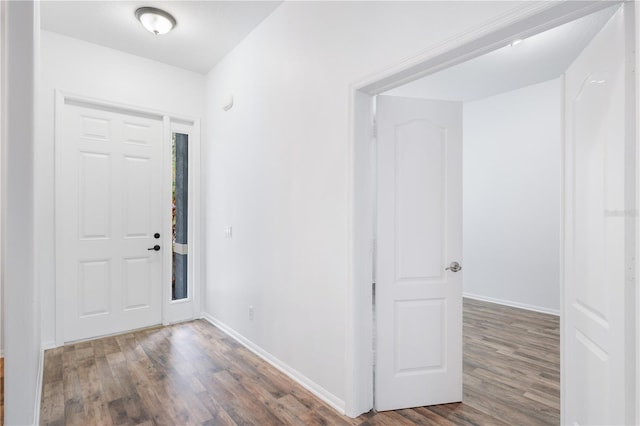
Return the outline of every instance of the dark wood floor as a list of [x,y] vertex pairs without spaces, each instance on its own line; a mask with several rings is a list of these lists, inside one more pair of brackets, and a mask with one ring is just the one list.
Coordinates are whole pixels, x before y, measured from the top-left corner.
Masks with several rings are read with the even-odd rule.
[[379,413],[368,413],[355,420],[342,416],[210,324],[202,320],[80,343],[46,351],[40,424],[63,425],[137,425],[277,425],[548,425],[559,424],[559,326],[557,317],[465,299],[464,308],[464,403],[459,403]]

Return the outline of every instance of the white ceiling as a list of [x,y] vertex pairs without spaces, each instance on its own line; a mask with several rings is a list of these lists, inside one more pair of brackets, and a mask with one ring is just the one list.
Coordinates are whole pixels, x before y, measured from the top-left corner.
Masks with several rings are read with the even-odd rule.
[[549,80],[560,76],[613,14],[618,6],[615,6],[528,38],[521,43],[512,47],[507,46],[425,77],[384,93],[388,95],[458,101],[472,101]]
[[[264,19],[280,5],[282,1],[131,1],[41,1],[41,25],[42,29],[80,39],[204,74],[208,72],[221,58],[231,50]],[[135,9],[144,6],[151,6],[163,9],[173,15],[177,21],[177,27],[167,35],[156,36],[144,29],[134,16]]]

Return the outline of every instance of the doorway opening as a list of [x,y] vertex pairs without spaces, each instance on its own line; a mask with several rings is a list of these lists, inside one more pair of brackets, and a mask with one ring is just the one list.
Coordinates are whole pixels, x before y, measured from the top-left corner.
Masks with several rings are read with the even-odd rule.
[[[587,258],[580,258],[580,256],[589,256],[578,250],[577,255],[575,246],[567,247],[575,242],[576,236],[576,228],[579,232],[588,233],[588,228],[580,228],[582,225],[583,216],[588,216],[591,214],[587,210],[585,204],[587,200],[600,197],[598,193],[593,196],[576,193],[576,188],[572,179],[588,179],[589,176],[599,173],[597,169],[590,170],[591,164],[581,165],[579,163],[581,161],[580,156],[587,153],[580,152],[584,147],[580,145],[584,140],[595,141],[597,136],[590,136],[598,132],[592,131],[584,131],[579,135],[576,130],[576,126],[584,125],[585,128],[590,126],[589,122],[594,122],[597,117],[602,117],[609,113],[607,109],[601,109],[597,111],[592,108],[583,107],[583,105],[596,99],[600,96],[600,101],[595,102],[594,105],[609,105],[605,102],[601,102],[609,95],[603,95],[604,92],[597,88],[597,85],[610,83],[610,89],[614,92],[619,93],[617,88],[613,83],[612,75],[607,75],[607,77],[603,77],[604,74],[599,71],[592,73],[587,72],[584,77],[580,82],[582,86],[574,84],[578,73],[575,73],[569,77],[564,77],[558,80],[554,83],[549,83],[549,85],[555,85],[556,88],[561,90],[557,95],[557,101],[556,105],[558,110],[564,110],[561,114],[565,114],[562,120],[566,119],[568,123],[562,123],[558,125],[558,129],[564,127],[567,134],[560,137],[560,144],[556,145],[557,149],[555,159],[560,164],[557,169],[558,174],[560,174],[556,182],[555,187],[556,193],[562,192],[561,197],[561,202],[562,208],[559,207],[556,209],[557,213],[555,217],[556,221],[555,225],[559,231],[556,235],[555,252],[557,253],[556,260],[558,265],[558,271],[556,275],[558,284],[557,291],[555,292],[556,300],[556,310],[562,312],[564,321],[564,315],[568,313],[571,321],[583,321],[577,318],[581,315],[585,315],[588,317],[595,318],[593,315],[600,307],[598,299],[589,294],[585,293],[579,294],[583,290],[569,285],[568,288],[566,282],[573,283],[575,278],[572,274],[576,269],[576,262],[589,262],[585,260]],[[401,71],[397,72],[391,76],[383,76],[371,82],[363,83],[362,89],[354,91],[354,102],[356,114],[353,119],[355,124],[355,136],[356,144],[354,148],[355,165],[354,176],[354,187],[356,192],[362,188],[366,188],[365,194],[360,191],[359,194],[364,200],[358,200],[356,195],[356,200],[353,213],[354,217],[357,218],[362,215],[366,215],[376,203],[375,199],[377,194],[379,194],[379,188],[375,187],[376,178],[372,179],[371,176],[376,176],[380,171],[380,164],[372,163],[364,164],[368,159],[377,158],[379,162],[381,156],[374,153],[380,148],[369,145],[361,144],[357,141],[363,141],[376,139],[375,134],[379,138],[382,131],[379,121],[377,129],[373,132],[366,131],[366,123],[373,121],[373,104],[371,95],[383,94],[386,97],[390,97],[402,98],[412,97],[414,100],[421,97],[414,94],[404,93],[399,92],[404,89],[398,85],[409,80],[414,80],[419,72],[426,74],[425,69],[429,70],[430,74],[427,78],[437,76],[436,71],[446,68],[455,69],[455,66],[451,67],[451,55],[447,58],[440,58],[441,62],[438,64],[433,61],[429,64],[429,58],[420,65],[423,66],[422,71],[418,71],[418,66],[408,67]],[[603,366],[606,362],[605,358],[600,356],[607,353],[604,351],[596,351],[600,348],[598,343],[594,343],[598,337],[594,336],[586,337],[579,328],[572,328],[565,325],[563,329],[566,333],[567,330],[571,331],[571,335],[563,336],[563,342],[562,344],[565,360],[569,351],[575,354],[580,351],[584,351],[579,357],[585,357],[581,361],[583,367],[594,360],[592,356],[596,358],[600,357]],[[413,304],[403,303],[407,300],[395,300],[395,308],[394,326],[397,326],[398,318],[404,320],[408,318],[412,321],[417,320],[440,320],[442,312],[446,312],[446,303],[441,306],[430,302],[426,303],[428,299],[422,296],[422,299],[413,301]],[[355,270],[354,279],[357,280],[366,276],[365,270],[361,269],[363,265],[368,265],[373,270],[375,264],[375,272],[371,273],[375,276],[376,288],[376,295],[381,294],[381,285],[379,273],[380,265],[381,261],[379,257],[368,262],[364,261],[360,256],[363,252],[359,252],[358,247],[366,248],[365,239],[359,237],[367,235],[368,230],[377,228],[373,218],[369,218],[370,222],[362,224],[362,223],[354,224],[355,251],[354,266]],[[570,391],[574,393],[569,399],[563,391],[562,399],[563,420],[571,419],[575,420],[575,408],[578,400],[583,397],[587,397],[580,390],[579,381],[574,372],[566,372],[566,364],[563,364],[563,371],[562,373],[564,385],[563,390],[567,390],[567,377],[571,383]],[[410,356],[405,357],[402,362],[407,361],[404,369],[401,373],[404,375],[413,371],[433,369],[433,366],[440,368],[440,360],[435,352],[430,353],[428,349],[429,345],[423,345],[424,343],[416,342],[414,338],[404,336],[396,337],[394,342],[402,341],[407,344],[407,348],[416,348],[426,354],[433,355],[431,362],[433,364],[425,365],[419,365],[413,362]],[[624,152],[631,154],[631,158],[635,158],[635,140],[627,136],[634,133],[629,133],[629,129],[635,129],[635,117],[628,112],[634,108],[629,108],[629,102],[625,105],[623,94],[622,98],[617,98],[624,100],[617,104],[622,106],[618,112],[618,116],[623,116],[623,122],[620,128],[627,128],[622,133],[628,132],[626,137],[619,137],[621,145],[619,152]],[[579,17],[586,17],[585,20],[598,20],[598,16],[602,17],[608,13],[608,18],[603,18],[605,22],[610,18],[614,11],[602,11],[596,15],[591,15],[595,11],[592,9],[588,11],[583,9],[578,17],[573,14],[566,11],[558,11],[555,21],[555,25],[551,25],[544,29],[556,28],[560,23],[565,23],[570,22]],[[635,347],[635,339],[632,333],[628,333],[629,327],[633,322],[634,310],[628,310],[623,314],[621,319],[616,319],[615,315],[607,318],[607,321],[620,321],[616,324],[623,330],[625,330],[627,340],[626,347]],[[626,190],[626,199],[630,204],[623,204],[622,211],[626,207],[632,208],[635,204],[635,182],[630,179],[623,179],[623,194]],[[564,68],[554,76],[550,76],[547,78],[525,84],[520,86],[526,88],[535,84],[543,84],[559,77],[566,71],[568,66],[574,61],[578,55],[577,54],[569,59],[568,63],[564,64]],[[625,397],[621,398],[625,407],[625,413],[624,415],[626,419],[631,419],[635,417],[633,406],[633,401],[635,401],[635,394],[629,395],[628,393]],[[361,404],[362,408],[366,408],[367,400],[373,406],[373,390],[370,394],[364,393],[364,394],[356,392],[353,402],[354,406]],[[628,352],[622,361],[627,371],[634,372],[635,350]],[[358,312],[356,312],[355,324],[361,323],[362,328],[355,328],[360,331],[366,329],[367,321],[369,325],[369,330],[371,330],[372,317],[367,318],[365,315],[358,317]],[[599,236],[595,236],[590,240],[582,240],[593,244],[591,247],[599,248],[610,242]],[[584,37],[584,41],[583,49],[578,49],[578,53],[583,53],[587,51],[585,47],[599,31],[602,26],[593,25],[596,30],[591,37]],[[540,28],[533,25],[529,29],[533,32],[526,35],[526,37],[522,37],[525,41],[534,39],[533,35],[541,32]],[[518,31],[514,31],[510,37],[505,37],[502,33],[502,47],[512,43],[508,42],[518,36]],[[633,23],[633,15],[634,11],[632,6],[628,8],[626,4],[624,9],[628,10],[628,14],[626,18],[626,24]],[[618,238],[616,247],[624,247],[630,252],[634,250],[629,248],[631,245],[625,242],[625,238]],[[622,40],[626,40],[626,45],[632,47],[633,40],[629,35],[629,27],[625,27],[628,29],[621,32],[625,33]],[[378,236],[375,236],[374,251],[378,254],[381,246],[387,247],[389,244],[382,244]],[[446,333],[428,334],[430,341],[436,342],[442,340],[442,335],[446,336]],[[634,93],[635,88],[635,84],[627,77],[626,83],[623,77],[622,82],[627,85],[627,89],[632,88],[631,92],[628,89],[628,93]],[[444,126],[440,125],[431,121],[431,127],[432,133],[437,134],[438,132],[436,128],[445,129],[447,134],[448,129]],[[593,291],[599,284],[595,282],[598,278],[591,278],[585,273],[581,274],[588,280],[592,280],[594,284],[588,284],[593,287],[588,291]],[[364,336],[353,337],[362,342],[372,342],[375,337],[369,334],[370,337]],[[538,303],[530,303],[520,300],[520,307],[535,307],[542,304]],[[450,88],[452,85],[443,84],[441,80],[440,82],[435,84],[436,89]],[[602,210],[595,209],[590,212],[596,211],[599,215],[598,220],[602,219],[603,223],[607,223],[607,217],[602,217]],[[622,387],[618,386],[618,388],[630,390],[635,386],[635,380],[633,384],[629,383]],[[374,328],[379,332],[386,326],[378,321]],[[460,253],[460,257],[457,259],[448,258],[442,267],[450,264],[450,262],[458,260],[462,258],[462,253]],[[354,346],[354,355],[361,354],[359,346],[357,340]],[[440,95],[429,95],[425,96],[433,100],[434,98],[439,100],[446,99]],[[630,167],[630,170],[635,170],[635,164],[631,164],[623,161],[619,164],[624,164],[625,167]],[[605,412],[610,408],[605,408],[599,414],[589,413],[589,415],[599,416],[606,416]],[[361,361],[368,358],[369,362],[373,363],[373,356],[367,356],[361,355],[360,358]],[[522,47],[522,43],[518,44],[514,43],[514,45],[506,48],[515,51],[519,46]],[[618,224],[623,228],[626,226],[630,230],[634,229],[632,224],[627,223],[625,224]],[[376,300],[376,311],[379,312],[382,304],[380,300]],[[578,204],[578,211],[572,208],[568,213],[567,209],[567,205],[574,206]],[[429,306],[430,311],[420,311],[420,306]],[[468,49],[467,56],[469,51],[478,52],[479,49],[475,46]],[[502,90],[502,93],[517,90],[517,86],[506,90]],[[387,243],[397,244],[397,239],[390,239]],[[487,299],[493,298],[496,301],[502,298],[495,296],[488,296]],[[405,280],[404,287],[415,284]],[[403,305],[403,312],[398,311],[396,307]],[[457,58],[463,58],[465,55],[459,52]],[[506,121],[509,121],[509,117],[505,115],[501,117]],[[376,335],[376,341],[381,342],[380,335]],[[380,359],[379,349],[376,353],[376,359]],[[624,124],[624,116],[631,120]],[[378,210],[376,221],[380,221],[380,215]],[[635,301],[635,294],[627,293]],[[628,67],[623,66],[619,69],[628,71]],[[441,158],[449,158],[445,152]],[[573,298],[571,302],[567,302],[568,296]],[[573,345],[573,349],[566,350],[569,345]],[[410,77],[410,69],[413,68],[413,75]],[[619,18],[618,22],[625,22],[623,18]],[[577,157],[576,161],[579,165],[575,166],[575,162],[572,161]],[[593,60],[593,58],[588,58],[582,62]],[[359,383],[364,384],[367,382],[363,379]],[[620,57],[624,57],[629,53],[623,53]],[[376,380],[376,388],[381,385]],[[405,124],[414,119],[409,119],[404,122]],[[467,258],[465,262],[461,262],[464,269]],[[366,292],[362,291],[361,296],[365,296]],[[560,304],[563,297],[564,299],[564,305]],[[549,311],[555,310],[552,305]],[[607,44],[604,42],[599,42],[600,45]],[[590,96],[594,97],[590,100],[586,98]],[[409,160],[416,156],[410,155]],[[567,55],[561,55],[565,60]],[[613,388],[606,390],[614,392]],[[498,263],[495,268],[502,266]],[[566,137],[566,141],[561,141],[564,137]],[[358,368],[354,368],[354,371],[358,372]],[[518,225],[523,227],[524,222]],[[425,125],[425,130],[430,125]],[[579,184],[584,186],[584,181]],[[562,239],[557,235],[562,234]],[[564,91],[564,97],[560,94]],[[569,103],[569,109],[565,109]],[[380,204],[379,198],[376,204]],[[634,240],[635,242],[635,235],[632,233]],[[622,255],[617,259],[623,259]],[[622,278],[619,282],[625,282]],[[560,296],[560,291],[562,291],[562,298]],[[623,303],[622,306],[630,306]],[[619,351],[620,347],[618,347],[615,351]],[[407,355],[413,352],[407,351]],[[613,147],[614,151],[619,148]],[[588,168],[590,173],[585,172]],[[398,365],[392,366],[397,369]],[[571,167],[577,167],[577,169],[572,169]],[[580,72],[586,71],[583,68]],[[634,262],[633,259],[627,262]],[[379,115],[376,120],[380,120]],[[581,125],[579,120],[583,120]],[[631,176],[636,176],[632,172]],[[585,208],[585,210],[579,210],[581,208]],[[605,378],[607,373],[603,373]],[[570,381],[575,379],[575,383]],[[378,139],[377,144],[381,143]],[[602,53],[606,56],[608,53]],[[484,95],[486,97],[493,95]],[[567,165],[570,165],[567,171]],[[606,368],[602,367],[604,372]],[[356,375],[356,381],[359,379]],[[459,86],[453,85],[454,88]],[[533,31],[534,27],[537,31]],[[523,33],[527,33],[526,29]],[[582,67],[582,63],[578,65]],[[606,193],[605,189],[602,193]],[[446,192],[445,199],[448,194]],[[470,267],[471,270],[476,269]],[[371,303],[370,302],[369,307],[370,310]],[[590,333],[587,329],[586,333]],[[586,353],[590,350],[590,354]],[[373,389],[372,385],[369,389]],[[390,91],[385,90],[390,88]],[[484,112],[487,112],[485,107]],[[570,116],[567,119],[566,115]],[[410,265],[410,262],[405,264]],[[583,266],[584,264],[577,263]],[[371,300],[371,295],[368,299]],[[591,53],[584,53],[588,55]],[[456,63],[461,63],[461,59],[460,61]],[[378,403],[376,400],[376,407]],[[603,52],[607,49],[600,51]],[[419,83],[416,81],[416,85]],[[477,99],[483,99],[482,97]],[[425,120],[427,123],[429,120]],[[606,147],[608,150],[610,147]],[[584,170],[580,170],[582,167]],[[395,259],[398,259],[396,255]],[[561,20],[564,22],[559,22]],[[515,255],[516,253],[511,253]],[[357,289],[355,289],[357,294]]]

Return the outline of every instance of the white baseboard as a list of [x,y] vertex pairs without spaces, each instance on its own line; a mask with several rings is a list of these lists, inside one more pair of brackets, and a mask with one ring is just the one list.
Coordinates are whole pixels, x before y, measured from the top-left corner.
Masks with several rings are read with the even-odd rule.
[[560,312],[559,310],[516,302],[484,296],[463,292],[463,297],[471,299],[493,303],[517,308],[538,312],[558,316],[560,316]]
[[201,317],[209,322],[237,341],[258,356],[283,373],[329,405],[341,414],[345,415],[345,402],[313,381],[280,360],[255,344],[228,326],[207,313],[203,313]]
[[58,347],[55,342],[56,341],[51,340],[49,341],[42,342],[42,350],[44,351]]
[[36,382],[36,400],[34,406],[34,424],[36,425],[40,424],[39,420],[40,418],[41,400],[43,388],[44,362],[44,353],[45,349],[41,346],[38,363],[38,368]]

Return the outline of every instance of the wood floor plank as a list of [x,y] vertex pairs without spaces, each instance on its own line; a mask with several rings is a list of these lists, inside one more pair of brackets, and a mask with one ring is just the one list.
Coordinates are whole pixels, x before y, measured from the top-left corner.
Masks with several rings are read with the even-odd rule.
[[340,415],[332,409],[324,405],[323,405],[318,408],[303,415],[301,418],[305,425],[309,425],[313,426],[322,425],[349,426],[351,423],[351,419]]
[[329,425],[333,426],[382,425],[492,425],[559,425],[559,322],[557,317],[478,301],[464,299],[464,402],[378,413],[371,411],[354,419],[343,416],[217,328],[202,320],[151,329],[70,345],[46,351],[40,424],[53,425],[214,425],[219,426],[258,425]]
[[455,423],[454,423],[435,413],[422,407],[418,407],[420,408],[398,410],[397,413],[411,421],[413,425],[414,424],[436,425],[443,426],[455,426]]
[[211,419],[203,424],[211,425],[230,426],[236,426],[237,424],[228,414],[224,409],[212,396],[211,394],[205,391],[197,394],[197,396],[211,415]]
[[130,423],[136,425],[141,424],[146,422],[150,422],[150,417],[147,412],[147,408],[138,394],[131,394],[123,398],[123,402],[127,415],[127,417]]
[[505,421],[498,417],[499,413],[488,414],[484,411],[476,404],[466,403],[459,403],[445,404],[427,407],[421,407],[421,409],[427,410],[437,414],[441,417],[454,424],[460,426],[490,425],[493,426],[511,426],[517,424],[510,421]]
[[[387,411],[385,412],[381,412],[367,420],[363,425],[372,426],[411,426],[417,424],[413,420],[395,411]],[[423,418],[419,421],[421,422],[425,419]],[[425,424],[423,423],[417,423],[420,424]]]
[[43,399],[41,409],[41,417],[49,419],[49,424],[64,424],[65,416],[65,403],[63,385],[62,380],[46,383],[43,387]]
[[108,406],[111,418],[112,425],[123,425],[128,424],[129,420],[125,405],[124,398],[116,399],[109,402]]

